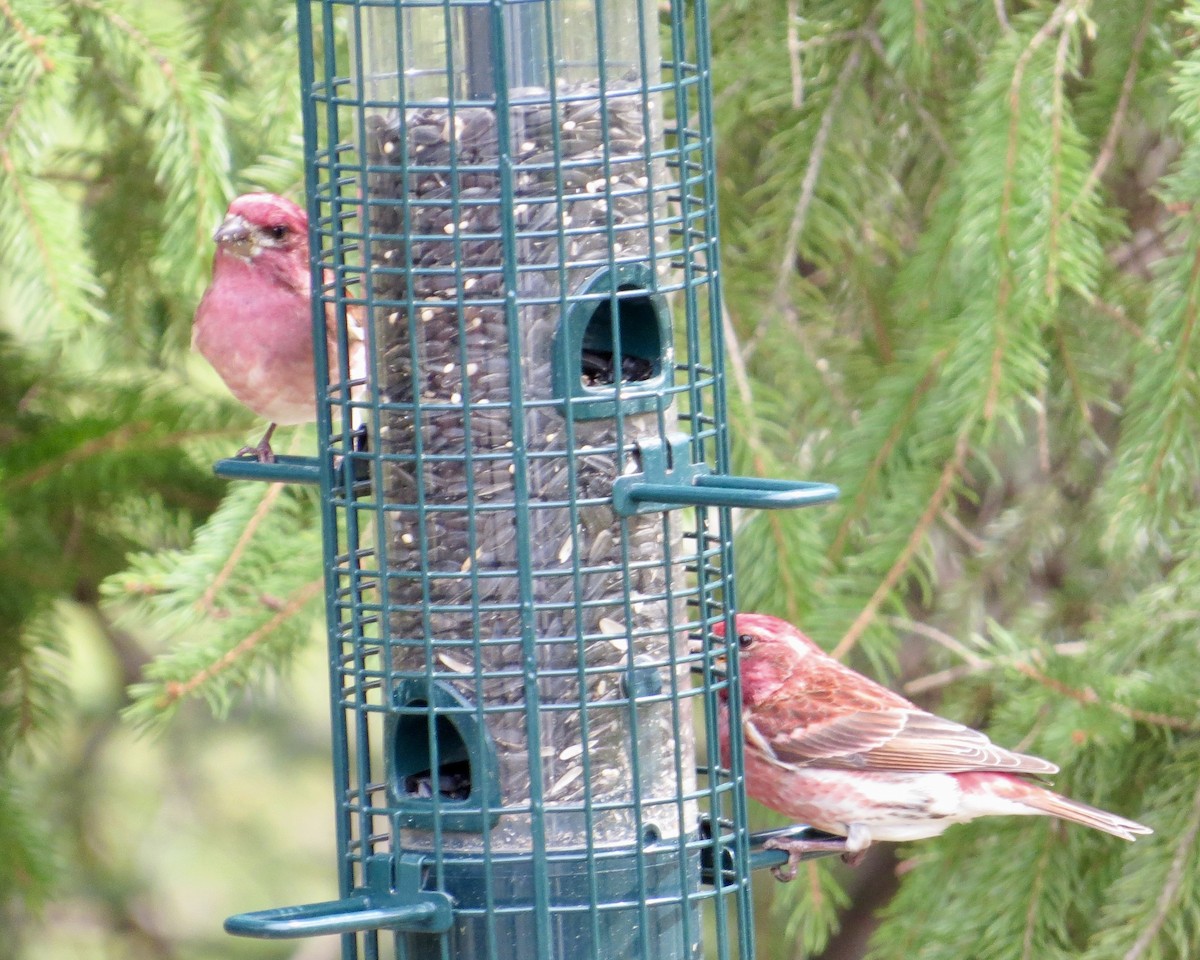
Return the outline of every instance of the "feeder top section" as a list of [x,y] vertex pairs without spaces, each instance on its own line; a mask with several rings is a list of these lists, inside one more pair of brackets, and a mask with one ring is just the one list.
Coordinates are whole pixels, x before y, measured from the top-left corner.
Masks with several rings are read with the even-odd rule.
[[448,0],[396,0],[392,6],[370,6],[362,12],[361,38],[366,98],[377,103],[429,106],[450,102],[494,106],[501,91],[508,100],[550,100],[550,93],[591,81],[602,86],[629,89],[658,74],[657,13],[647,0],[524,0],[494,4]]

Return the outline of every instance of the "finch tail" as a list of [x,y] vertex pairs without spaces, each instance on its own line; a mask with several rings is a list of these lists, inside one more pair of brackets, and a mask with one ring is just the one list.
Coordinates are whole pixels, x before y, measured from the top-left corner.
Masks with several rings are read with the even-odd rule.
[[[964,782],[967,792],[981,791],[1025,808],[1031,814],[1044,814],[1117,836],[1124,840],[1134,840],[1154,831],[1142,824],[1063,796],[1018,776],[1010,774],[960,774],[960,782]],[[1018,811],[1009,809],[1010,814]]]
[[1025,778],[1008,773],[984,771],[956,774],[955,778],[962,789],[964,820],[986,815],[1048,815],[1095,829],[1132,842],[1139,836],[1153,833],[1152,829],[1136,822],[1060,795]]
[[1096,829],[1131,842],[1141,835],[1153,834],[1153,830],[1139,823],[1077,801],[1069,799],[1046,789],[1030,785],[1033,789],[1020,798],[1022,802],[1040,812]]

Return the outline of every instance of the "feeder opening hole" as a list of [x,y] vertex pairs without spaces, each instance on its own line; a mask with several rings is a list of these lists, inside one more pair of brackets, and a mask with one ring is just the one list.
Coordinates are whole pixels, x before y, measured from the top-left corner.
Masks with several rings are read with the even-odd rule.
[[[590,318],[583,334],[580,362],[581,382],[584,387],[602,387],[618,382],[638,382],[650,380],[660,373],[662,345],[658,312],[651,297],[639,288],[631,285],[619,286],[616,316],[614,321],[611,299],[600,300]],[[621,355],[618,359],[615,355],[619,341]]]

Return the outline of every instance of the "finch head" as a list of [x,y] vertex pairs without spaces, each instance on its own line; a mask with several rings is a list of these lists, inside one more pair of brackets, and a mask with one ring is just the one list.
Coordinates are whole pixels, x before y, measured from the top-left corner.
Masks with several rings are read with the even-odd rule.
[[307,215],[298,205],[280,196],[266,193],[252,193],[240,196],[231,203],[225,219],[215,232],[213,238],[217,245],[217,259],[224,257],[236,258],[286,283],[292,282],[299,272],[304,278],[307,292],[308,224]]
[[[804,672],[806,663],[814,657],[827,657],[817,645],[790,623],[771,616],[759,614],[738,614],[735,621],[736,639],[740,654],[739,663],[743,702],[752,705],[766,699],[787,685]],[[718,637],[725,637],[725,623],[720,621],[711,631]]]

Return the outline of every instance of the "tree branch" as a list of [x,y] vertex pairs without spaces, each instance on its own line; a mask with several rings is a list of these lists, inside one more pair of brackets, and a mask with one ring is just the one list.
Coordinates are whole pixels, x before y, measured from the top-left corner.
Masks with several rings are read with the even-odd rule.
[[912,392],[867,471],[857,494],[844,513],[828,552],[828,557],[833,561],[839,560],[853,524],[861,515],[874,488],[874,481],[902,435],[904,429],[915,415],[921,399],[933,387],[940,367],[950,351],[946,348],[937,353],[930,362],[921,380]]
[[323,576],[299,588],[288,597],[279,611],[215,661],[184,681],[169,682],[165,686],[163,695],[156,701],[156,707],[165,710],[192,693],[208,681],[234,666],[248,653],[261,643],[284,622],[298,612],[324,588]]
[[[978,662],[971,662],[916,678],[904,684],[904,693],[915,697],[950,685],[973,675],[1011,666],[1018,660],[1039,660],[1042,655],[1041,650],[1029,650],[1017,655],[988,660],[980,658]],[[1089,650],[1089,644],[1085,641],[1067,641],[1053,646],[1052,651],[1055,656],[1081,656]]]
[[1011,666],[1020,673],[1063,696],[1085,705],[1096,705],[1139,723],[1188,732],[1200,732],[1200,723],[1189,719],[1156,712],[1143,711],[1117,702],[1103,701],[1092,688],[1075,689],[1045,674],[1030,663],[1013,659]]
[[1135,82],[1141,53],[1144,46],[1155,5],[1154,0],[1147,0],[1143,8],[1142,17],[1132,42],[1129,66],[1123,79],[1119,98],[1104,140],[1095,162],[1077,196],[1072,202],[1065,215],[1069,217],[1078,203],[1093,189],[1102,177],[1115,156],[1117,141],[1121,132]]
[[799,38],[798,21],[800,16],[799,7],[799,0],[787,0],[786,19],[786,39],[791,79],[793,109],[798,110],[802,109],[804,98],[804,83],[802,57],[803,45]]
[[12,26],[14,30],[38,60],[44,72],[52,72],[56,69],[54,62],[45,52],[46,43],[45,38],[34,33],[20,18],[7,0],[0,0],[0,13]]
[[214,615],[225,611],[218,611],[214,604],[215,597],[237,565],[258,528],[269,513],[274,502],[282,491],[285,484],[278,482],[270,484],[260,503],[246,525],[226,561],[197,603],[204,610]]
[[922,514],[899,555],[860,613],[832,652],[832,656],[841,660],[850,651],[874,618],[879,608],[905,572],[912,558],[924,540],[929,528],[938,514],[965,460],[969,445],[969,432],[965,429],[960,432],[953,454],[944,466],[937,485]]
[[1148,918],[1139,935],[1122,960],[1139,960],[1159,933],[1166,917],[1173,909],[1184,879],[1185,868],[1192,857],[1192,852],[1200,827],[1200,786],[1194,795],[1188,826],[1178,843],[1162,889],[1156,902],[1154,913]]

